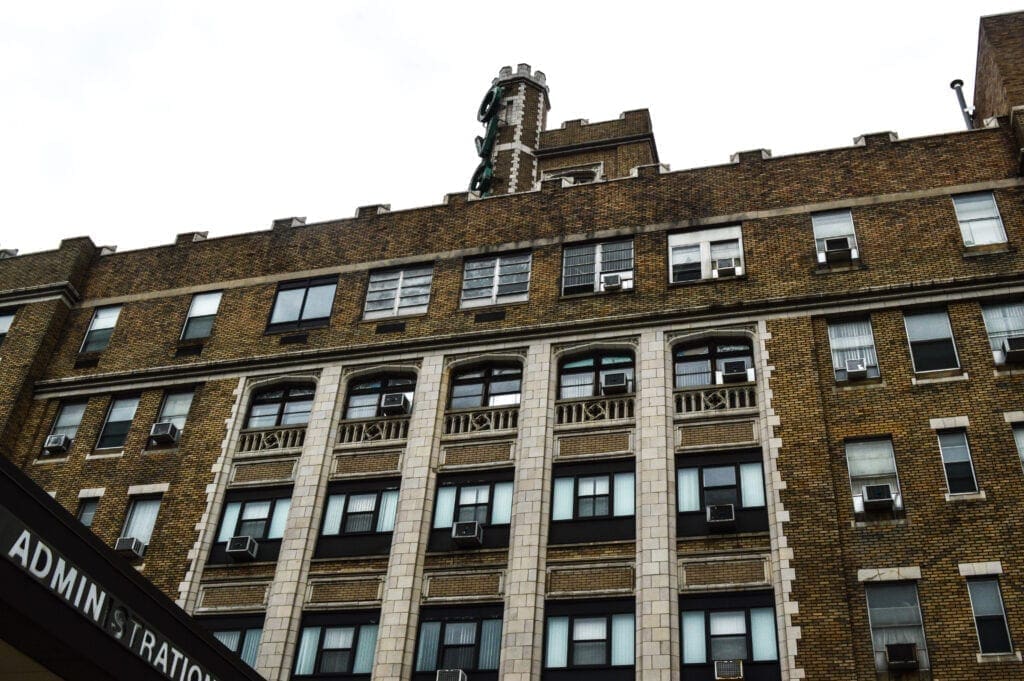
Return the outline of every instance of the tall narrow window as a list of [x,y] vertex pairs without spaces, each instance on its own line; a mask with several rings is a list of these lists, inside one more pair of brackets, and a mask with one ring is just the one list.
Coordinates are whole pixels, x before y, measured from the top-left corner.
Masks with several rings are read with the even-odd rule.
[[121,537],[138,539],[142,544],[146,545],[150,542],[160,508],[161,498],[157,497],[139,497],[133,498],[130,504],[124,527],[121,533]]
[[960,368],[947,312],[943,310],[905,313],[904,318],[915,372],[924,372]]
[[97,444],[97,449],[118,448],[123,446],[127,438],[139,401],[138,396],[116,398],[112,402]]
[[887,439],[872,439],[868,440],[847,441],[845,447],[855,512],[860,513],[865,511],[865,487],[888,485],[894,508],[898,509],[902,508],[900,488],[891,440]]
[[364,318],[369,319],[425,313],[428,307],[432,281],[433,265],[421,265],[399,269],[378,271],[370,274],[364,310]]
[[80,499],[78,508],[76,512],[76,516],[83,526],[87,527],[91,527],[100,499],[99,497],[86,497]]
[[865,318],[856,320],[835,321],[828,324],[828,331],[835,377],[837,381],[849,380],[855,377],[876,378],[880,375],[870,319]]
[[830,263],[857,260],[859,255],[852,214],[849,209],[816,213],[811,215],[817,258],[818,263]]
[[562,291],[564,295],[629,289],[633,288],[633,241],[629,239],[614,241],[566,246],[563,253]]
[[174,424],[179,432],[183,430],[191,405],[194,396],[194,392],[190,390],[189,391],[166,393],[157,418],[157,422],[169,422]]
[[182,333],[181,340],[189,340],[205,338],[211,335],[212,326],[218,310],[221,299],[221,291],[197,294],[193,296]]
[[67,402],[61,404],[50,433],[52,435],[65,435],[71,440],[75,439],[77,431],[87,406],[86,402]]
[[1017,450],[1023,466],[1024,464],[1024,424],[1016,424],[1013,429],[1013,433]]
[[324,326],[329,322],[337,285],[337,276],[295,281],[279,284],[267,330],[272,332]]
[[364,675],[367,679],[372,671],[378,632],[378,613],[373,612],[308,613],[304,618],[295,660],[294,678],[318,678],[335,679]]
[[258,392],[253,397],[245,424],[245,429],[272,428],[280,426],[294,426],[305,425],[308,421],[316,388],[311,385],[298,385],[296,386],[278,386]]
[[1013,649],[998,580],[994,578],[970,579],[968,585],[981,653],[986,654],[1012,653]]
[[0,344],[2,344],[10,328],[13,321],[14,315],[14,311],[0,311]]
[[982,312],[994,360],[998,365],[1020,361],[1020,356],[1024,355],[1024,320],[1024,302],[1015,302],[982,306]]
[[[888,669],[887,654],[887,647],[913,645],[920,669],[929,669],[925,635],[918,599],[917,589],[915,583],[871,583],[865,587],[876,670],[883,673]],[[900,649],[900,658],[905,653],[905,649]]]
[[981,192],[977,193],[953,196],[955,210],[960,226],[965,246],[972,246],[1006,242],[1006,236],[996,202],[992,192]]
[[512,254],[465,260],[461,301],[462,307],[469,307],[527,300],[531,265],[531,253]]
[[975,493],[978,489],[969,448],[965,432],[961,430],[952,430],[938,432],[938,439],[948,487],[950,494]]
[[82,346],[80,352],[84,353],[104,351],[108,344],[119,317],[121,305],[98,308],[95,310]]

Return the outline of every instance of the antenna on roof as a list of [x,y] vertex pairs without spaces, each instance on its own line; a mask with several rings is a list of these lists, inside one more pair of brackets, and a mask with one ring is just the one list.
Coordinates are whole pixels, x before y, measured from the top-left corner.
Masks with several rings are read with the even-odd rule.
[[955,90],[961,112],[964,118],[965,123],[968,130],[973,130],[972,111],[966,104],[962,89],[963,85],[963,81],[960,79],[955,79],[950,84],[951,89]]

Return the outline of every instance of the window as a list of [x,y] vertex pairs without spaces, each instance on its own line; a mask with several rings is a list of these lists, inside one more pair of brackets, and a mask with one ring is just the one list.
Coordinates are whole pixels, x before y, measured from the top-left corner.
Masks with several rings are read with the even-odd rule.
[[751,344],[748,340],[724,338],[679,346],[674,350],[674,384],[676,389],[725,383],[727,379],[744,372],[740,382],[753,379],[753,356]]
[[461,301],[462,307],[469,307],[527,300],[531,265],[531,253],[520,253],[465,260]]
[[364,319],[401,316],[427,312],[430,295],[433,271],[433,265],[422,265],[399,269],[371,272],[364,309]]
[[121,537],[138,539],[144,546],[149,544],[155,525],[161,502],[161,496],[153,497],[138,497],[131,499],[125,523],[121,533]]
[[995,578],[969,579],[968,586],[981,652],[987,654],[1012,653],[1013,649],[1009,632],[998,580]]
[[257,392],[253,397],[245,425],[245,429],[272,428],[282,426],[299,426],[307,424],[312,405],[315,389],[314,385],[299,385],[297,386],[278,386]]
[[865,366],[867,378],[878,378],[880,375],[870,319],[863,319],[829,322],[828,331],[835,377],[837,381],[848,381],[848,373],[847,362],[851,360],[862,360]]
[[14,313],[13,311],[0,311],[0,344],[2,344],[12,324]]
[[603,163],[590,164],[572,167],[561,168],[547,171],[543,171],[541,180],[546,180],[563,178],[571,180],[573,185],[585,184],[595,182],[603,178]]
[[973,246],[1006,242],[1006,236],[995,199],[992,192],[981,192],[970,194],[965,194],[952,197],[957,217],[965,246]]
[[507,406],[518,405],[520,401],[522,370],[519,364],[493,364],[484,366],[460,370],[453,375],[449,409],[458,409],[477,408],[487,406]]
[[335,678],[364,675],[368,680],[372,671],[378,632],[378,612],[373,612],[310,613],[304,617],[295,662],[294,678],[317,677]]
[[[700,456],[682,456],[677,458],[677,532],[679,536],[695,536],[707,534],[711,531],[732,530],[747,532],[768,530],[768,523],[763,471],[760,452],[751,451],[737,454],[726,453]],[[734,519],[709,522],[709,507],[731,506]]]
[[581,602],[577,601],[557,602],[547,602],[546,611],[544,666],[546,670],[566,670],[566,674],[545,672],[545,679],[574,678],[567,671],[616,667],[633,667],[635,658],[635,640],[634,603],[627,601],[597,601]]
[[737,225],[693,232],[678,233],[669,235],[669,243],[672,283],[730,276],[739,276],[743,274],[742,235],[741,227]]
[[915,583],[874,583],[865,585],[866,595],[876,670],[882,672],[887,671],[886,646],[890,644],[915,644],[920,669],[929,669],[929,664],[925,636]]
[[511,469],[487,475],[449,477],[439,480],[429,548],[433,550],[449,550],[455,548],[451,536],[451,529],[454,523],[475,521],[483,525],[483,547],[507,546],[511,519],[513,483]]
[[398,497],[398,480],[332,484],[325,507],[322,529],[316,553],[317,557],[357,555],[380,555],[388,552],[394,527]]
[[846,441],[845,448],[855,513],[864,513],[863,487],[873,485],[889,485],[894,508],[901,509],[902,505],[899,483],[891,440],[885,439]]
[[88,497],[80,499],[76,515],[77,519],[86,527],[91,527],[99,502],[99,497]]
[[267,329],[269,332],[293,330],[327,325],[330,317],[337,285],[337,276],[281,283],[278,288]]
[[473,679],[496,679],[500,655],[502,627],[501,610],[500,605],[473,609],[424,610],[421,620],[416,656],[415,679],[434,679],[438,669],[462,669]]
[[1017,450],[1023,466],[1024,464],[1024,425],[1018,424],[1013,427],[1013,433]]
[[960,368],[948,316],[946,310],[911,313],[905,313],[904,317],[915,373]]
[[191,391],[167,393],[164,397],[157,419],[157,423],[168,422],[173,423],[177,428],[179,432],[183,431],[193,398],[195,392]]
[[403,414],[387,414],[382,411],[383,395],[397,393],[404,395],[411,410],[416,378],[413,374],[382,374],[363,378],[356,378],[348,387],[348,395],[344,419],[376,418],[391,415],[405,415]]
[[116,398],[111,402],[96,448],[103,449],[123,447],[135,415],[139,400],[138,396]]
[[223,563],[229,560],[225,552],[227,544],[232,537],[241,536],[249,536],[258,541],[256,560],[276,560],[290,508],[291,488],[280,488],[278,489],[257,489],[232,491],[228,493],[210,558],[210,563]]
[[978,492],[970,451],[965,433],[962,429],[938,432],[938,439],[947,482],[949,494],[970,493]]
[[845,260],[856,260],[859,256],[852,214],[849,209],[811,214],[812,224],[818,263],[825,263],[840,259]]
[[[601,395],[604,392],[611,392],[610,385],[622,386],[619,392],[633,393],[634,389],[634,362],[632,353],[621,351],[602,351],[583,355],[571,356],[561,361],[559,371],[559,399],[578,399]],[[608,378],[609,374],[621,374],[625,376],[613,376],[609,383]]]
[[[563,250],[562,295],[599,292],[618,289],[633,289],[633,243],[632,239],[568,246]],[[608,275],[618,275],[618,286],[609,287],[611,281],[604,277]]]
[[1010,338],[1024,338],[1024,302],[1015,302],[982,306],[982,312],[995,363],[1002,364],[1006,362],[1004,343]]
[[85,353],[102,351],[106,348],[118,319],[121,306],[114,306],[97,308],[94,312],[80,352]]
[[211,632],[214,637],[229,650],[237,655],[250,667],[255,667],[263,629],[263,615],[250,616],[215,618],[198,618],[197,621]]
[[212,326],[219,307],[222,293],[218,291],[197,294],[193,296],[181,336],[181,340],[192,340],[205,338],[211,335]]
[[592,541],[603,539],[627,539],[635,537],[635,485],[634,462],[629,459],[592,464],[561,466],[555,469],[553,482],[551,526],[549,532],[549,542],[553,544]]
[[715,661],[742,659],[747,678],[778,678],[777,674],[760,676],[753,669],[778,670],[777,626],[773,603],[773,593],[748,593],[712,594],[680,598],[682,658],[683,668],[693,674],[699,671],[697,665],[706,665],[709,672]]
[[77,431],[85,411],[87,404],[86,402],[67,402],[61,404],[59,408],[50,433],[52,435],[65,435],[71,440],[75,439]]

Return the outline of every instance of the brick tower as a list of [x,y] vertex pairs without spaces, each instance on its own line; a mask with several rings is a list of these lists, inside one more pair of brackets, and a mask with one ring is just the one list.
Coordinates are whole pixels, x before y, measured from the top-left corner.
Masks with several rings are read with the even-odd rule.
[[495,195],[507,194],[530,190],[538,177],[536,152],[540,144],[541,132],[545,129],[547,113],[550,108],[545,74],[540,71],[531,71],[530,64],[519,64],[514,72],[510,66],[503,67],[491,84],[502,88],[498,137],[491,155],[494,172],[494,182],[490,194]]

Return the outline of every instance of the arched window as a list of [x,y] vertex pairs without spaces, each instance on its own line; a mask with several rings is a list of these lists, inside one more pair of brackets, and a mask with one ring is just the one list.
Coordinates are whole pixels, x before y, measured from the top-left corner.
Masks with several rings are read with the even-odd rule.
[[462,409],[489,406],[507,406],[518,405],[520,401],[522,370],[520,365],[511,363],[503,364],[497,363],[463,369],[455,373],[452,378],[452,386],[449,404],[449,409]]
[[570,356],[560,363],[558,399],[579,399],[603,394],[630,393],[634,392],[634,358],[632,352],[621,350],[605,350],[579,355]]
[[[386,416],[397,416],[408,414],[411,408],[416,379],[415,374],[379,374],[358,378],[352,381],[349,386],[344,419],[372,418]],[[385,396],[392,396],[385,400]]]
[[316,388],[311,384],[285,386],[279,385],[257,392],[252,399],[245,425],[245,429],[268,428],[283,426],[305,425],[308,421]]
[[753,355],[750,341],[738,338],[707,339],[696,344],[687,344],[676,348],[674,354],[674,384],[676,389],[735,381],[740,382],[752,380],[750,371],[753,367]]

